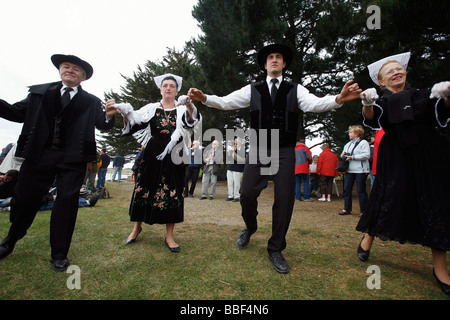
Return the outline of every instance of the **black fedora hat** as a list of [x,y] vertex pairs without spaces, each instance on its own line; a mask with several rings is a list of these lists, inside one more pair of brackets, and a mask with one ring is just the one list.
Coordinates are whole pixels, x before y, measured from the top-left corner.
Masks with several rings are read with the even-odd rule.
[[76,56],[72,55],[54,54],[51,58],[52,63],[54,64],[57,69],[59,69],[60,64],[64,62],[69,62],[77,65],[81,67],[85,71],[86,75],[86,80],[90,78],[91,77],[93,73],[93,69],[91,65],[87,62],[83,60]]
[[291,49],[286,45],[282,44],[272,44],[264,47],[258,52],[257,61],[260,68],[264,71],[266,70],[265,67],[268,55],[272,53],[280,53],[283,55],[283,59],[286,64],[285,69],[289,68],[292,62],[293,58],[293,53]]

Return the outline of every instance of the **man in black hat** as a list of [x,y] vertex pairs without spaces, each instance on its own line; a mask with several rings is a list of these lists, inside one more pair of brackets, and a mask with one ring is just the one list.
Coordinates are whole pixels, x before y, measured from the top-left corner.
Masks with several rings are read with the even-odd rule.
[[51,259],[54,271],[65,271],[70,264],[67,257],[77,216],[79,192],[85,175],[86,163],[96,160],[95,128],[102,130],[110,130],[114,124],[114,114],[118,112],[114,107],[103,111],[101,100],[82,89],[80,83],[90,78],[93,73],[93,68],[89,63],[75,56],[55,54],[50,59],[58,70],[62,81],[31,86],[27,98],[12,105],[0,99],[0,117],[15,122],[24,123],[17,144],[16,156],[25,158],[21,168],[11,208],[11,225],[8,235],[0,244],[0,260],[8,256],[14,249],[16,242],[24,236],[31,225],[40,206],[42,197],[47,193],[56,178],[58,194],[51,216],[50,229]]
[[[307,89],[298,84],[286,81],[283,76],[283,70],[289,67],[293,59],[293,53],[288,46],[281,44],[272,44],[261,49],[258,54],[257,60],[261,70],[268,72],[265,81],[250,84],[224,97],[204,94],[201,90],[191,88],[188,93],[190,98],[201,102],[210,107],[223,110],[231,110],[250,107],[251,128],[256,130],[259,142],[265,138],[262,134],[267,131],[277,130],[279,139],[275,142],[267,138],[268,148],[266,152],[270,152],[270,144],[279,146],[277,159],[271,160],[277,162],[278,172],[272,173],[275,198],[272,210],[272,235],[268,242],[268,248],[269,257],[276,271],[280,273],[285,273],[289,272],[289,267],[282,253],[286,246],[286,237],[292,214],[295,198],[295,148],[297,137],[299,111],[310,112],[323,112],[339,108],[344,102],[359,98],[360,89],[357,84],[351,84],[352,81],[347,82],[339,95],[319,98],[310,93]],[[242,214],[246,227],[241,233],[236,244],[242,248],[248,244],[251,236],[257,229],[257,199],[263,189],[267,187],[269,175],[262,173],[265,166],[259,157],[255,164],[247,158],[240,193],[240,199]],[[250,149],[255,148],[261,148],[261,142],[258,146],[250,145]],[[256,152],[259,156],[264,153]]]

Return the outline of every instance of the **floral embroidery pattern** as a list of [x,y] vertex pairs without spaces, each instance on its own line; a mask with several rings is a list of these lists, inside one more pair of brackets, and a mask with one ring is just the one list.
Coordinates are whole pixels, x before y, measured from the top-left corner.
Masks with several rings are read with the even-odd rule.
[[138,185],[134,191],[134,202],[140,204],[144,206],[148,205],[156,209],[164,210],[171,208],[177,208],[181,206],[182,202],[181,198],[177,194],[176,189],[170,190],[165,182],[166,179],[163,175],[161,181],[158,186],[154,195],[149,195],[149,190]]
[[164,113],[159,111],[155,113],[156,121],[157,125],[156,128],[159,129],[161,134],[170,134],[175,130],[176,126],[176,122],[174,118],[171,114],[169,115],[168,120],[166,117]]
[[[167,168],[163,168],[163,173],[157,186],[155,191],[151,191],[148,187],[143,187],[140,181],[142,177],[141,174],[145,166],[141,163],[139,167],[136,180],[137,184],[134,191],[133,203],[142,207],[147,207],[152,208],[149,210],[159,210],[163,211],[167,209],[179,208],[182,204],[183,198],[183,193],[177,195],[176,187],[167,182],[165,174]],[[176,129],[176,112],[168,113],[168,118],[162,110],[158,110],[155,114],[155,126],[157,131],[156,135],[162,134],[163,135],[169,135]]]

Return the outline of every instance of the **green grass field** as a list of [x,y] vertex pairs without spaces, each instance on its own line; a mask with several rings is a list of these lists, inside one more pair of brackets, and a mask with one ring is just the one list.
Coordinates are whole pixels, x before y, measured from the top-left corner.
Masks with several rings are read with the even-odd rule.
[[[197,184],[196,197],[185,199],[185,222],[177,225],[175,229],[176,240],[181,246],[180,254],[171,253],[164,243],[165,225],[145,225],[136,243],[129,245],[123,244],[133,226],[128,217],[128,209],[133,182],[115,183],[108,181],[107,186],[112,198],[99,200],[94,208],[80,208],[69,257],[73,265],[78,266],[80,289],[69,289],[67,283],[73,273],[52,271],[50,261],[49,230],[50,211],[39,212],[27,235],[17,243],[14,253],[0,262],[0,300],[449,300],[441,291],[432,275],[431,250],[418,245],[401,245],[395,242],[375,241],[369,261],[363,263],[357,259],[356,250],[362,235],[354,230],[360,215],[340,216],[336,213],[343,208],[343,199],[334,195],[332,202],[296,202],[290,228],[287,236],[288,248],[283,252],[290,266],[288,275],[277,274],[267,256],[266,245],[271,233],[271,208],[273,200],[273,187],[271,182],[259,199],[259,228],[246,249],[236,247],[236,240],[243,227],[239,203],[226,202],[226,183],[219,181],[215,200],[198,200],[201,183]],[[367,282],[372,273],[367,272],[368,267],[373,265],[380,267],[380,289],[368,289]],[[0,212],[0,238],[5,237],[10,225],[8,212]],[[354,212],[359,207],[355,191]]]

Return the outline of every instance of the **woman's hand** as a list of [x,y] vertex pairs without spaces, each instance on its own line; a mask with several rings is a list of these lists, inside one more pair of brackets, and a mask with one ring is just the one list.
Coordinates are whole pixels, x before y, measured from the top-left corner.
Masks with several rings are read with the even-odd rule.
[[373,105],[375,101],[379,98],[377,92],[375,88],[371,88],[366,90],[360,94],[360,98],[362,99],[363,108],[363,112],[364,116],[367,120],[372,120],[374,116]]
[[177,101],[176,106],[183,105],[184,105],[189,109],[193,109],[192,102],[191,104],[191,100],[187,95],[183,95],[179,97]]
[[125,116],[128,114],[132,111],[134,110],[130,103],[122,103],[116,104],[114,100],[112,99],[111,99],[107,101],[106,106],[112,108],[116,111],[115,113],[119,112],[123,117],[123,118],[126,123],[128,122],[128,118]]
[[372,106],[379,97],[375,88],[371,88],[364,91],[360,94],[360,98],[362,99],[362,104],[365,106]]
[[430,96],[430,99],[437,98],[443,98],[446,106],[450,108],[450,81],[446,81],[435,84],[432,88]]
[[450,81],[443,81],[445,82],[436,83],[432,88],[431,92],[430,99],[435,98],[446,98],[450,97]]

